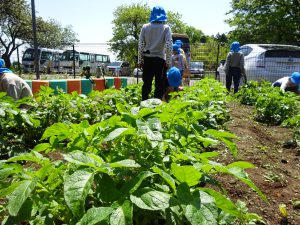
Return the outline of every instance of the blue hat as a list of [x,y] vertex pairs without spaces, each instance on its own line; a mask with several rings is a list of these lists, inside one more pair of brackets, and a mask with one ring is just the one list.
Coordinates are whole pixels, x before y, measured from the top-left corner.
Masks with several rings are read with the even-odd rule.
[[0,73],[12,73],[12,71],[6,68],[2,68],[5,64],[4,60],[0,58]]
[[155,6],[155,8],[154,6],[151,12],[151,15],[149,20],[151,23],[156,22],[166,22],[167,20],[166,12],[165,11],[163,7],[159,6]]
[[168,82],[171,87],[178,88],[180,86],[181,82],[181,74],[179,69],[175,67],[171,67],[167,73]]
[[173,51],[176,51],[179,55],[180,53],[180,48],[177,44],[173,44]]
[[299,72],[296,72],[292,73],[292,74],[290,78],[292,83],[297,84],[295,85],[300,85],[300,73]]
[[233,52],[239,52],[240,50],[240,43],[236,41],[235,41],[231,44],[230,49],[230,51]]
[[184,43],[180,40],[176,40],[175,43],[176,44],[181,48],[183,44]]

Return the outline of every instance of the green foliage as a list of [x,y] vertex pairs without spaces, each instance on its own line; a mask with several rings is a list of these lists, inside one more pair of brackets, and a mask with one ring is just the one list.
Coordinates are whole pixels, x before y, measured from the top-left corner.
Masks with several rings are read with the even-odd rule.
[[266,82],[258,83],[254,81],[250,81],[242,87],[240,91],[236,95],[242,104],[250,105],[254,105],[256,109],[255,117],[258,121],[277,125],[281,124],[286,125],[298,125],[298,114],[300,108],[299,97],[292,92],[287,92],[283,93],[279,88],[272,87],[270,83]]
[[227,14],[233,14],[233,17],[227,20],[227,23],[235,29],[230,34],[230,40],[238,40],[242,43],[288,43],[299,44],[300,42],[299,36],[297,32],[300,30],[298,19],[300,15],[300,1],[294,1],[285,0],[267,1],[254,0],[248,1],[240,1],[232,0],[231,5],[232,9]]
[[[128,103],[126,94],[133,95],[134,90],[130,88],[121,91],[111,90],[99,93],[95,92],[86,98],[75,94],[68,96],[61,94],[53,96],[51,91],[45,87],[37,98],[34,110],[28,112],[29,116],[34,116],[39,113],[42,126],[45,118],[49,119],[50,127],[40,127],[44,131],[39,143],[30,153],[25,153],[0,162],[0,197],[6,199],[2,212],[4,224],[27,222],[34,224],[181,224],[222,224],[247,223],[253,218],[252,214],[240,209],[238,205],[229,199],[217,178],[216,174],[228,174],[245,183],[265,200],[266,198],[250,179],[244,169],[255,167],[251,163],[237,161],[226,166],[212,159],[220,154],[211,150],[221,142],[236,156],[236,147],[233,141],[236,136],[222,130],[229,117],[225,104],[226,91],[222,84],[210,79],[203,79],[192,87],[186,89],[168,103],[164,103],[157,99],[152,99],[138,104]],[[95,115],[84,120],[82,115],[90,113]],[[58,119],[52,116],[54,112],[58,114]],[[47,113],[41,114],[40,108]],[[84,107],[77,110],[79,105]],[[207,183],[211,184],[203,188]]]
[[[20,46],[26,43],[33,44],[32,25],[31,8],[27,1],[23,0],[2,0],[0,3],[0,37],[1,45],[5,50],[2,57],[5,61],[6,67],[11,67],[10,57],[15,50]],[[53,19],[47,21],[42,18],[37,16],[36,20],[37,26],[37,35],[39,47],[54,48],[59,48],[67,46],[76,41],[77,34],[73,31],[71,26],[62,27],[60,23],[59,23]]]

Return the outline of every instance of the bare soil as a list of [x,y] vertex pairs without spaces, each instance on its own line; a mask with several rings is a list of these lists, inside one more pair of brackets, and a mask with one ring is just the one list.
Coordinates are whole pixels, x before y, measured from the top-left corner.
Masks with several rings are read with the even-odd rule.
[[[295,206],[294,202],[300,200],[300,153],[299,149],[293,141],[293,130],[278,126],[270,126],[266,124],[256,122],[254,119],[254,108],[249,106],[242,105],[236,102],[232,102],[228,104],[232,120],[227,124],[228,130],[239,137],[236,142],[238,149],[238,154],[236,159],[225,154],[222,155],[222,161],[228,163],[235,161],[246,161],[254,164],[256,168],[246,170],[252,180],[267,197],[268,203],[264,202],[259,196],[248,187],[240,181],[228,176],[221,177],[230,197],[235,200],[239,199],[247,203],[248,211],[256,213],[263,217],[267,225],[283,224],[300,225],[300,209]],[[287,223],[283,221],[283,217],[279,210],[279,204],[285,204],[288,212]]]

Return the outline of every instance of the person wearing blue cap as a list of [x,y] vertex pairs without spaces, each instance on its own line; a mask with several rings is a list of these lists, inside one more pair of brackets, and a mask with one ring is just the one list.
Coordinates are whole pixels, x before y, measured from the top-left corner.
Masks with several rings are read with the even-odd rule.
[[273,87],[280,87],[280,89],[284,92],[291,91],[289,92],[294,92],[298,94],[300,94],[300,72],[294,72],[288,77],[284,77],[280,79],[279,79],[272,84]]
[[240,43],[236,41],[235,41],[231,44],[230,49],[230,51],[227,56],[225,67],[226,81],[226,87],[229,93],[230,91],[233,79],[234,89],[234,93],[238,92],[239,88],[239,85],[241,77],[243,74],[245,76],[244,60],[244,56],[242,52],[240,52]]
[[164,96],[164,99],[168,102],[170,98],[170,95],[168,95],[172,92],[176,92],[184,90],[183,89],[181,85],[182,81],[182,76],[180,70],[176,67],[171,67],[168,71],[167,73],[168,87]]
[[9,96],[16,100],[29,96],[33,96],[31,89],[29,86],[23,79],[16,75],[10,70],[6,68],[3,68],[4,64],[5,64],[3,59],[0,59],[0,92],[6,92],[8,96]]
[[142,92],[142,100],[148,99],[151,91],[153,78],[155,78],[155,86],[154,97],[157,98],[162,99],[166,86],[167,81],[166,78],[166,69],[170,67],[171,63],[172,47],[172,38],[171,31],[170,27],[166,24],[167,18],[166,12],[163,7],[157,6],[152,9],[149,21],[149,23],[143,25],[139,38],[138,53],[138,61],[139,67],[143,69],[143,73],[142,77],[143,81]]
[[185,83],[189,85],[190,76],[189,69],[189,65],[188,67],[189,61],[188,63],[187,55],[188,53],[186,54],[182,47],[183,47],[183,43],[182,41],[178,39],[177,41],[176,39],[174,43],[179,46],[179,49],[180,53],[183,57],[183,61],[184,67],[183,67],[184,69],[182,73],[183,77],[185,77]]
[[180,70],[181,74],[181,76],[183,76],[184,66],[184,60],[183,56],[180,52],[179,47],[177,44],[173,44],[173,54],[171,58],[171,65],[172,67],[176,67]]

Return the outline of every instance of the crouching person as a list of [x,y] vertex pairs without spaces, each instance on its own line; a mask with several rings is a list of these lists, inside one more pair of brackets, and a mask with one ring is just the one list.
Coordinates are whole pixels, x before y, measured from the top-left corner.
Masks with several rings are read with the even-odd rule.
[[31,96],[33,96],[31,89],[25,80],[16,75],[10,70],[6,68],[3,68],[4,64],[4,60],[0,58],[0,92],[6,92],[8,96],[12,97],[13,99],[18,100],[24,97]]
[[183,90],[183,87],[181,86],[182,80],[181,72],[178,68],[174,67],[172,67],[168,70],[167,74],[168,86],[164,96],[165,101],[167,101],[167,103],[170,99],[170,93],[174,92],[178,92]]
[[287,91],[291,92],[295,92],[296,94],[300,94],[300,74],[299,72],[295,72],[291,74],[292,75],[288,77],[284,77],[280,79],[279,79],[272,84],[273,87],[280,87],[280,88],[283,92],[287,92]]

